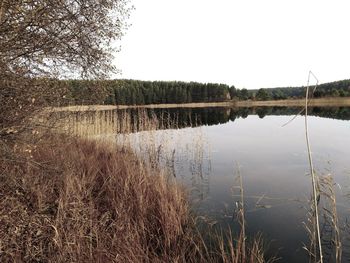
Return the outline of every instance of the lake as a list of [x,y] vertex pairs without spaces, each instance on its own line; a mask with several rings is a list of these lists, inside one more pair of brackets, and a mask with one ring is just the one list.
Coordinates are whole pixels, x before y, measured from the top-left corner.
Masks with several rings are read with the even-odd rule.
[[[237,187],[238,169],[243,182],[245,214],[247,226],[246,233],[249,238],[261,233],[267,245],[267,255],[282,257],[281,262],[307,262],[308,258],[303,246],[309,242],[304,224],[307,220],[307,213],[310,207],[309,201],[312,189],[305,136],[304,116],[298,116],[289,122],[301,109],[276,107],[274,108],[227,108],[161,109],[149,110],[142,115],[157,117],[158,121],[152,126],[140,124],[140,113],[135,110],[129,110],[127,117],[120,117],[121,113],[117,111],[108,111],[76,113],[72,120],[75,132],[82,135],[114,141],[120,144],[128,144],[143,158],[153,158],[147,155],[153,154],[175,179],[188,186],[194,210],[215,228],[232,229],[237,230],[234,214],[240,191]],[[336,207],[342,232],[344,263],[350,256],[349,229],[346,228],[346,221],[350,213],[350,165],[349,161],[350,151],[350,108],[311,108],[308,119],[310,140],[315,170],[321,176],[331,174],[334,181],[334,189],[336,193]],[[334,252],[331,245],[332,234],[330,226],[322,217],[322,233],[325,258],[330,258]],[[327,204],[327,199],[321,195],[320,209]]]

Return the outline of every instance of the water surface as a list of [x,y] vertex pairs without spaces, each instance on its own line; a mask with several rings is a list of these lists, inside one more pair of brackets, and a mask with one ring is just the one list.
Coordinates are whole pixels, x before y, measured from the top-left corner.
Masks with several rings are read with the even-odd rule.
[[[197,109],[158,109],[146,115],[156,115],[159,120],[155,125],[158,130],[154,131],[152,127],[139,125],[139,112],[129,110],[128,121],[118,115],[120,113],[111,111],[91,113],[94,117],[84,115],[76,118],[85,120],[85,128],[75,128],[79,132],[120,141],[120,137],[128,137],[128,141],[140,155],[153,151],[177,180],[186,185],[190,191],[194,211],[216,223],[214,227],[230,228],[237,230],[234,220],[235,203],[238,199],[237,176],[238,168],[242,177],[245,196],[245,204],[248,237],[261,233],[269,244],[268,255],[276,254],[282,258],[281,262],[307,262],[307,256],[302,247],[309,242],[304,224],[311,194],[311,185],[305,139],[304,116],[299,116],[287,125],[283,126],[301,109],[295,108],[273,108],[239,109],[215,108]],[[311,108],[309,119],[310,138],[315,168],[318,174],[323,175],[331,174],[334,178],[337,197],[337,209],[341,225],[344,224],[349,214],[350,205],[349,201],[350,169],[349,159],[350,153],[350,108]],[[347,237],[348,230],[343,232],[344,260],[350,258]],[[333,250],[326,248],[329,241],[327,228],[323,228],[326,259]],[[122,130],[127,131],[124,135],[114,135]],[[133,124],[125,129],[127,121]]]

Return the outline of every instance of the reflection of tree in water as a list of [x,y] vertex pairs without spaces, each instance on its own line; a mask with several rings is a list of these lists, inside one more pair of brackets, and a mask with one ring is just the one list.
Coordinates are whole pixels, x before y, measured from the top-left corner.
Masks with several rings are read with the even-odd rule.
[[[170,119],[175,120],[178,128],[188,127],[192,127],[200,125],[215,125],[225,123],[229,121],[234,121],[239,118],[245,119],[250,115],[258,115],[260,119],[270,115],[293,115],[297,114],[301,111],[301,107],[265,107],[243,108],[226,108],[217,107],[213,108],[203,108],[159,109],[154,110],[155,115],[164,115],[165,111]],[[350,120],[350,107],[309,107],[309,115],[342,120]]]
[[256,111],[256,113],[261,119],[265,117],[268,112],[268,109],[265,107],[260,107],[262,108],[257,108]]
[[[244,108],[230,108],[214,107],[212,108],[181,108],[159,109],[138,109],[95,111],[81,112],[58,112],[56,117],[63,130],[73,130],[75,134],[83,136],[92,136],[104,134],[123,133],[129,133],[147,130],[164,129],[176,129],[190,127],[196,127],[206,125],[216,125],[226,123],[241,118],[245,119],[250,115],[256,115],[260,118],[271,115],[277,116],[282,115],[288,116],[297,114],[301,111],[301,107],[266,107]],[[309,107],[309,115],[342,120],[350,120],[350,107]]]

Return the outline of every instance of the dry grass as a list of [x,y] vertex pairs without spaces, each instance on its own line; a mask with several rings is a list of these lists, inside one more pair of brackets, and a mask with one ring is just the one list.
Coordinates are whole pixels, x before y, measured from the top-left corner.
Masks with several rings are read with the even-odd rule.
[[[241,234],[236,241],[231,236],[227,242],[220,236],[214,248],[208,249],[195,227],[195,218],[191,215],[186,190],[163,174],[161,170],[149,167],[129,151],[112,149],[106,145],[81,139],[69,139],[65,136],[55,136],[37,144],[31,153],[26,156],[27,162],[1,162],[0,195],[0,262],[241,262],[241,242],[246,239]],[[258,241],[247,247],[247,262],[263,262],[263,252]]]
[[[137,109],[148,108],[152,109],[159,108],[197,108],[220,107],[242,107],[275,106],[288,107],[295,106],[300,107],[304,106],[304,99],[286,99],[282,100],[256,101],[250,100],[217,102],[195,103],[169,104],[160,104],[138,105],[84,105],[70,106],[60,107],[46,108],[44,112],[74,112],[110,110],[121,109],[130,109],[132,108]],[[350,106],[350,98],[346,97],[327,97],[325,98],[315,98],[308,104],[311,106],[325,107],[336,106]]]
[[[310,175],[312,180],[312,198],[309,200],[310,204],[310,210],[307,215],[307,223],[304,224],[310,240],[310,248],[304,247],[309,255],[309,261],[317,263],[330,262],[333,260],[338,263],[342,262],[342,243],[336,203],[336,195],[334,187],[335,183],[331,174],[321,177],[317,174],[314,168],[308,129],[308,107],[310,103],[309,94],[313,93],[318,87],[318,79],[310,70],[309,72],[305,100],[305,133],[310,171]],[[320,201],[323,202],[323,210],[324,221],[321,228],[320,217],[321,213],[319,207]],[[309,89],[310,77],[316,80],[315,88],[311,92]],[[325,251],[324,247],[324,243],[329,243]],[[337,100],[330,99],[330,103]],[[324,98],[325,102],[328,98]],[[321,200],[322,197],[325,200]]]
[[327,243],[326,249],[328,249],[327,257],[329,255],[329,261],[334,258],[334,262],[339,263],[342,261],[342,242],[341,235],[342,233],[338,218],[337,206],[336,198],[335,185],[333,176],[330,174],[320,177],[320,193],[323,198],[323,215],[324,219],[323,236],[323,243]]
[[233,239],[231,235],[228,236],[228,240],[224,241],[220,236],[217,241],[220,245],[220,253],[222,262],[227,263],[241,263],[239,262],[256,263],[273,262],[276,260],[272,259],[266,261],[264,257],[263,244],[263,240],[259,236],[256,238],[249,244],[248,249],[245,246],[245,239],[241,232],[237,241],[233,243]]
[[[151,176],[144,167],[131,153],[110,151],[105,145],[79,140],[73,140],[54,146],[40,145],[33,154],[33,159],[26,164],[2,167],[0,212],[1,262],[17,261],[87,262],[94,261],[138,262],[146,260],[152,262],[177,261],[186,257],[195,252],[193,241],[188,239],[188,229],[192,226],[186,194],[179,186],[170,183],[157,171]],[[40,162],[41,166],[33,165]]]
[[[283,100],[279,100],[261,101],[237,101],[235,105],[235,106],[240,107],[256,107],[260,106],[267,107],[277,106],[286,107],[300,107],[304,106],[305,102],[305,99],[287,99]],[[310,106],[325,107],[329,107],[334,106],[332,107],[349,106],[350,104],[350,98],[346,97],[327,97],[323,98],[314,98],[307,104]]]

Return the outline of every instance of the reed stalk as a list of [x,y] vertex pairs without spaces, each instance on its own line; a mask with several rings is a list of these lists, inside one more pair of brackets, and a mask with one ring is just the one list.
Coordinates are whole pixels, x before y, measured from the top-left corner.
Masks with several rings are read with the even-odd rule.
[[319,195],[316,184],[317,184],[316,174],[315,174],[313,162],[311,149],[309,137],[308,120],[308,109],[310,81],[310,77],[313,76],[316,80],[316,84],[315,89],[317,88],[318,82],[318,81],[314,74],[310,71],[309,72],[307,84],[305,102],[305,119],[304,117],[305,123],[305,133],[307,148],[308,158],[312,182],[313,196],[313,204],[314,208],[315,226],[317,234],[317,240],[319,249],[320,263],[323,263],[323,258],[322,247],[320,231],[319,215],[318,208],[318,201]]
[[240,223],[241,227],[242,243],[242,250],[241,252],[242,262],[245,262],[246,258],[246,243],[245,224],[245,219],[244,200],[244,194],[243,181],[239,166],[237,163],[237,170],[239,178],[240,190],[240,200],[241,204],[240,211]]

